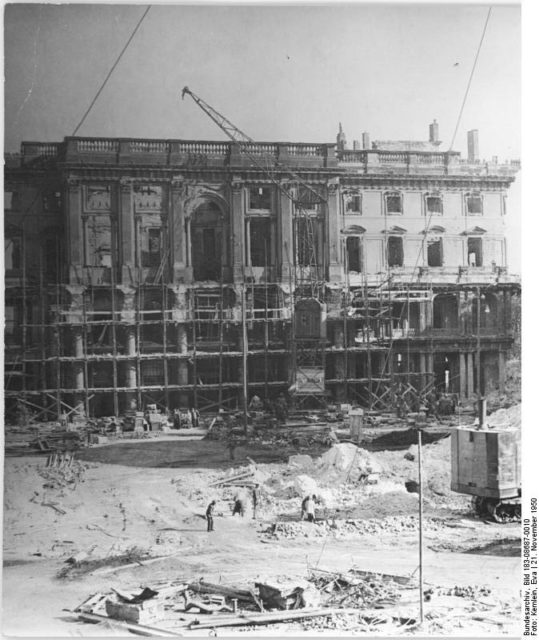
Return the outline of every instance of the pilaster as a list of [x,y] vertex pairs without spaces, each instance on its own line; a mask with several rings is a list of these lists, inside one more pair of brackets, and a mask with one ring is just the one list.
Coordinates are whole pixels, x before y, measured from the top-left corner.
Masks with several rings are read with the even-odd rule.
[[329,182],[328,187],[326,231],[328,235],[329,258],[329,278],[330,282],[342,282],[344,277],[341,253],[340,216],[339,198],[340,196],[338,178]]
[[242,282],[244,278],[244,266],[245,262],[244,253],[244,222],[245,218],[244,205],[244,183],[236,178],[234,178],[231,185],[232,191],[231,225],[232,245],[232,251],[231,262],[233,282]]
[[283,285],[287,285],[293,281],[294,255],[295,250],[293,240],[293,205],[291,199],[279,190],[278,203],[279,201],[277,225],[278,229],[277,233],[278,241],[278,262],[281,266],[281,281]]
[[132,179],[124,178],[120,180],[118,188],[118,224],[119,240],[118,244],[119,250],[119,263],[122,283],[127,283],[131,282],[136,262],[135,226],[135,220],[133,208],[133,190]]
[[82,267],[84,260],[84,242],[82,212],[82,186],[79,181],[69,178],[66,183],[66,192],[67,196],[65,199],[68,207],[67,216],[67,257],[69,268],[69,278],[70,282],[74,282],[78,281],[77,272]]
[[170,249],[172,257],[173,273],[173,282],[186,281],[187,254],[186,237],[186,223],[184,201],[185,187],[183,178],[178,177],[171,182],[170,189],[170,196],[169,200],[170,204],[169,215],[170,237]]

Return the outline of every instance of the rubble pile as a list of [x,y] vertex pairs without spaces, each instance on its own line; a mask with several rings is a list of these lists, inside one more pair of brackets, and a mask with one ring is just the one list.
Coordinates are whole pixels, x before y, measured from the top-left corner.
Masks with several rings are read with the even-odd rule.
[[310,580],[324,596],[324,601],[327,606],[373,608],[380,608],[395,605],[401,597],[401,591],[402,587],[391,579],[384,578],[380,576],[372,575],[367,578],[355,574],[351,569],[346,575],[313,570]]
[[517,404],[507,408],[502,408],[494,412],[487,417],[487,423],[488,427],[496,429],[516,429],[521,430],[521,404]]
[[181,629],[210,629],[218,627],[249,627],[255,625],[263,625],[318,616],[325,617],[332,613],[333,609],[320,607],[320,593],[311,583],[303,579],[273,578],[242,587],[211,583],[201,579],[197,581],[176,581],[155,584],[136,591],[129,591],[113,588],[108,592],[94,594],[73,610],[81,620],[92,622],[113,620],[122,627],[130,631],[144,635],[168,635],[169,631]]
[[[383,533],[386,538],[398,537],[406,533],[416,533],[419,529],[418,517],[410,515],[405,516],[392,516],[381,518],[359,519],[335,519],[321,520],[314,523],[304,522],[278,522],[273,524],[263,532],[269,538],[278,539],[315,538],[324,538],[328,536],[339,538],[353,537],[366,534],[375,535]],[[426,518],[423,522],[424,531],[432,533],[438,532],[446,527],[445,521],[441,518]]]

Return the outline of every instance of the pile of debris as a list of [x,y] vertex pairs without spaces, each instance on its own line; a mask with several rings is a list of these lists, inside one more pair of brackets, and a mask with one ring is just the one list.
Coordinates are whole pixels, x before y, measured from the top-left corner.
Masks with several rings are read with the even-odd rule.
[[[391,516],[386,518],[354,519],[338,519],[330,518],[326,520],[320,520],[314,523],[304,522],[278,522],[269,526],[263,533],[270,539],[321,538],[329,536],[340,538],[356,537],[360,535],[375,535],[383,533],[385,537],[398,537],[403,534],[410,533],[415,533],[420,529],[417,516]],[[426,518],[423,522],[424,532],[435,533],[447,526],[443,518]]]
[[6,426],[5,437],[5,455],[24,455],[39,454],[62,451],[75,451],[85,444],[85,435],[78,430],[67,430],[57,422],[51,422],[25,427],[12,427]]
[[79,482],[83,481],[83,477],[88,465],[74,459],[74,453],[61,453],[55,452],[48,456],[45,466],[38,466],[36,469],[39,475],[47,481],[42,488],[51,489],[60,489],[68,486],[74,490]]
[[89,622],[113,621],[122,628],[143,635],[172,635],[180,629],[211,629],[221,627],[249,627],[330,615],[336,610],[320,606],[321,599],[318,591],[308,580],[283,578],[261,581],[245,588],[212,583],[203,580],[195,581],[179,580],[154,585],[133,593],[113,588],[110,592],[94,594],[72,611],[82,620]]
[[310,580],[323,595],[325,605],[335,607],[356,607],[380,609],[397,604],[402,595],[402,585],[409,585],[410,581],[408,577],[393,576],[378,574],[352,569],[345,574],[331,572],[312,568]]

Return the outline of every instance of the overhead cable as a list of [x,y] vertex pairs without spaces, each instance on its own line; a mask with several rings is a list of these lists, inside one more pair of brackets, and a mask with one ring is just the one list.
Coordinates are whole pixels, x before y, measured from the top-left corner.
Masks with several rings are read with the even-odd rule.
[[463,112],[470,88],[480,52],[490,17],[492,11],[492,7],[489,7],[488,13],[485,22],[483,30],[479,44],[476,53],[474,62],[469,78],[465,93],[453,135],[449,149],[451,152],[456,137],[460,122]]
[[149,4],[134,29],[125,45],[111,68],[100,87],[89,106],[81,120],[75,129],[72,135],[75,136],[84,122],[86,118],[96,102],[108,81],[134,37],[146,16],[151,8]]

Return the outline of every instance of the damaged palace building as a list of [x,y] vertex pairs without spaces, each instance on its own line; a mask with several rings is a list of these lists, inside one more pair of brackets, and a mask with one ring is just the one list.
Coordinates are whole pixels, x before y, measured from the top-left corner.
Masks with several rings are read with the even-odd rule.
[[479,161],[477,131],[468,132],[468,158],[455,151],[441,151],[436,121],[430,125],[429,142],[370,141],[367,133],[348,150],[341,128],[336,143],[250,143],[69,137],[58,143],[23,142],[20,154],[7,154],[5,170],[5,400],[7,421],[14,421],[22,405],[45,419],[55,419],[66,410],[89,416],[118,415],[144,409],[150,402],[164,408],[235,409],[254,395],[270,400],[283,393],[300,406],[326,402],[352,403],[371,408],[386,408],[400,389],[415,389],[419,395],[432,388],[468,398],[504,387],[505,364],[513,344],[513,308],[520,280],[507,272],[505,231],[506,195],[520,164]]

